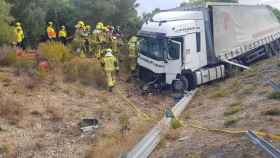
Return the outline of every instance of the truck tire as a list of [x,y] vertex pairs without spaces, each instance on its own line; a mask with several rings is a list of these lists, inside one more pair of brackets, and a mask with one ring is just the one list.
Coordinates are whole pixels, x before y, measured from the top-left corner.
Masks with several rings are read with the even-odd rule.
[[268,45],[265,45],[265,58],[269,58],[273,56],[272,51],[273,53],[271,46],[270,48],[270,44],[266,44]]
[[274,41],[272,42],[271,42],[269,46],[270,46],[271,50],[271,52],[272,56],[276,55],[277,51],[277,49],[276,42]]
[[183,91],[189,90],[189,80],[183,75],[181,75],[178,79],[173,81],[172,86],[173,91],[176,92],[185,92]]

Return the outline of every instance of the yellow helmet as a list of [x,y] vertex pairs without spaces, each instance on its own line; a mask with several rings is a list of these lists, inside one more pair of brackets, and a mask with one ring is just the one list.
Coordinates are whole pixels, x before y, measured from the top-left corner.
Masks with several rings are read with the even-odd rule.
[[49,21],[51,22],[48,22],[49,25],[53,25],[53,22]]
[[20,22],[16,22],[16,26],[21,26],[21,23]]
[[106,49],[106,52],[112,52],[112,50],[113,49],[110,48]]
[[86,25],[85,24],[83,21],[79,21],[78,24],[81,28],[82,27]]
[[102,22],[98,22],[96,26],[96,29],[100,29],[99,30],[103,29],[104,26]]
[[91,26],[90,25],[86,25],[86,29],[91,29]]

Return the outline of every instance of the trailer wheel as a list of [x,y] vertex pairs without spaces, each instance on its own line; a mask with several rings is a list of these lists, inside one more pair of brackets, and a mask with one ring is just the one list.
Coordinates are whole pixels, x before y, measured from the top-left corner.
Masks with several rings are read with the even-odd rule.
[[268,58],[272,57],[273,55],[273,51],[269,44],[265,45],[265,57]]
[[178,79],[173,81],[172,85],[173,91],[178,92],[184,92],[185,90],[189,90],[189,80],[183,75],[181,75]]

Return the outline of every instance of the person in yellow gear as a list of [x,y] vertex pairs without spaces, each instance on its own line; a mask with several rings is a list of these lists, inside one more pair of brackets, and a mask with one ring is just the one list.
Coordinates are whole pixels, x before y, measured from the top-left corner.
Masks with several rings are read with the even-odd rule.
[[107,80],[107,85],[109,89],[109,91],[113,91],[112,90],[116,83],[115,74],[119,72],[119,68],[117,59],[116,58],[112,53],[112,50],[107,48],[106,53],[101,62],[101,66],[103,67],[106,74]]
[[59,32],[59,40],[64,44],[66,44],[67,34],[66,27],[65,26],[61,26],[61,28]]
[[128,44],[128,51],[129,49],[128,54],[129,62],[131,73],[134,73],[135,69],[136,69],[137,61],[138,50],[139,44],[138,38],[136,36],[132,36],[129,41]]
[[105,25],[101,22],[98,22],[96,26],[97,31],[98,30],[102,30],[102,29],[104,26]]
[[15,30],[16,40],[16,46],[20,48],[24,49],[24,38],[25,38],[23,30],[20,23],[18,22],[17,21]]
[[80,37],[85,37],[86,35],[85,36],[86,27],[84,22],[82,21],[80,21],[76,24],[78,25],[75,25],[76,30],[75,34],[76,38],[77,36]]
[[119,45],[117,37],[113,36],[112,35],[111,43],[112,49],[114,54],[117,55],[119,52],[118,43]]
[[85,27],[85,31],[88,37],[89,35],[90,37],[91,31],[91,26],[90,25],[86,25]]
[[55,40],[57,35],[55,30],[53,26],[53,22],[48,22],[47,33],[49,41],[50,40]]

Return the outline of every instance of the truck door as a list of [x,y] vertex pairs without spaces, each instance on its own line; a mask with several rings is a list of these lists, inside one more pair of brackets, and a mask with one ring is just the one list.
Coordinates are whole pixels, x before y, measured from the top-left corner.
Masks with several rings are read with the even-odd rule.
[[206,55],[202,48],[201,32],[195,32],[193,33],[188,34],[185,36],[185,40],[184,45],[185,45],[184,50],[185,51],[184,56],[184,63],[188,69],[195,70],[196,70],[202,67],[207,63],[206,59]]
[[182,44],[179,42],[173,40],[169,40],[168,43],[168,50],[166,62],[166,83],[168,84],[172,84],[172,81],[176,79],[177,74],[180,74],[181,72],[182,63],[181,59],[181,50]]

